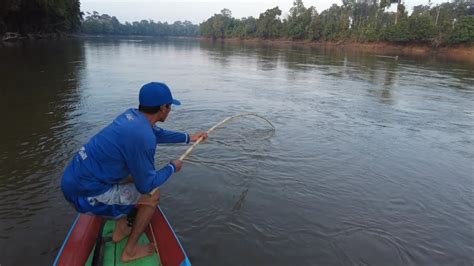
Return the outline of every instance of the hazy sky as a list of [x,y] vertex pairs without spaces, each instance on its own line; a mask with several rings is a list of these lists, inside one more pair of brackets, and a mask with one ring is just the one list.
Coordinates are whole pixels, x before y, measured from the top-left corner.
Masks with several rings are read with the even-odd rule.
[[[81,0],[81,10],[85,12],[90,11],[95,11],[115,16],[122,22],[129,21],[138,21],[142,19],[152,19],[155,21],[169,22],[170,23],[179,20],[183,21],[188,20],[196,24],[200,23],[210,17],[224,8],[229,8],[232,12],[232,16],[238,18],[252,16],[257,17],[267,9],[277,6],[282,10],[283,14],[287,13],[292,6],[293,0],[257,0],[259,1],[245,0],[236,1],[234,0],[210,0],[206,1],[198,0],[180,0],[176,1],[168,0]],[[306,7],[315,6],[318,12],[325,10],[334,3],[341,4],[343,0],[302,0]],[[404,0],[409,12],[414,5],[427,4],[429,0]],[[448,0],[432,0],[433,4],[444,2]],[[391,9],[395,10],[394,4]]]

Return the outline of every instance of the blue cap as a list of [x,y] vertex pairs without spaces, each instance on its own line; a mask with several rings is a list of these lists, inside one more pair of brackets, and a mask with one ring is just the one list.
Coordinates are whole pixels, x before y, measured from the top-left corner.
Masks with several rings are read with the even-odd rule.
[[173,99],[171,92],[169,88],[166,84],[159,82],[151,82],[142,86],[139,93],[139,104],[143,106],[150,107],[155,107],[160,106],[164,104],[168,104],[181,105],[180,101]]

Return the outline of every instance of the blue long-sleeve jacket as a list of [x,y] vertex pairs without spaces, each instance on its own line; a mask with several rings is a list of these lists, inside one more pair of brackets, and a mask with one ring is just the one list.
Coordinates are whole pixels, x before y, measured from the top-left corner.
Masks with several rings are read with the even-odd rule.
[[62,178],[61,187],[65,196],[70,202],[81,196],[89,197],[99,195],[110,189],[113,185],[122,181],[131,175],[138,191],[143,194],[151,192],[155,188],[163,184],[175,171],[175,167],[171,163],[156,172],[154,165],[154,155],[158,143],[189,143],[190,139],[189,134],[165,130],[151,125],[144,115],[136,109],[130,109],[117,117],[113,122],[98,133],[85,145],[79,151],[68,165]]

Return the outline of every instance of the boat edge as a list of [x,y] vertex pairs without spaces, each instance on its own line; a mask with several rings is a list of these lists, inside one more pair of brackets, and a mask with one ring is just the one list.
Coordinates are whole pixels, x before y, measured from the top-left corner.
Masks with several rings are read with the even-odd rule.
[[157,209],[160,211],[164,218],[169,228],[173,229],[171,230],[182,251],[184,256],[184,260],[181,262],[180,266],[191,266],[191,264],[186,252],[181,243],[178,237],[175,232],[174,227],[172,227],[168,219],[165,214],[162,210],[160,206],[158,204]]
[[62,253],[63,252],[66,245],[69,240],[72,233],[79,219],[80,215],[80,213],[78,213],[74,221],[67,234],[65,239],[62,244],[60,249],[56,257],[54,263],[53,261],[53,266],[57,266],[58,265],[59,259]]

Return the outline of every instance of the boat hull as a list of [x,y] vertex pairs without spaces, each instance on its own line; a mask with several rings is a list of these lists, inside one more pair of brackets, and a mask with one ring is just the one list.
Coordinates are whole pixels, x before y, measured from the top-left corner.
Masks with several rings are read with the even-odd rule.
[[[54,265],[65,266],[83,266],[86,262],[94,248],[98,236],[105,221],[102,217],[79,214],[72,225],[56,258]],[[166,217],[159,206],[155,212],[150,222],[151,226],[145,232],[150,242],[154,242],[155,238],[158,249],[161,264],[165,266],[186,266],[191,265],[186,254]]]

